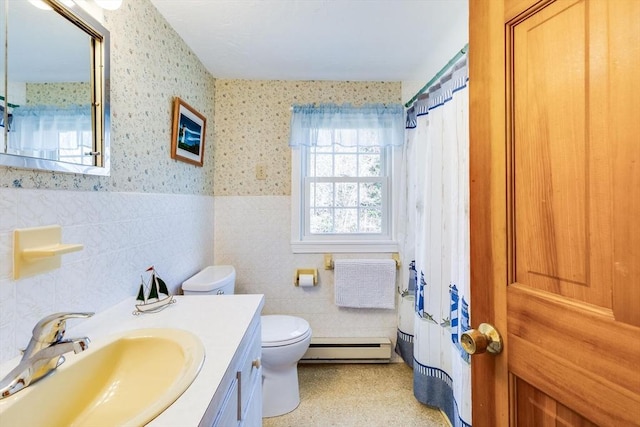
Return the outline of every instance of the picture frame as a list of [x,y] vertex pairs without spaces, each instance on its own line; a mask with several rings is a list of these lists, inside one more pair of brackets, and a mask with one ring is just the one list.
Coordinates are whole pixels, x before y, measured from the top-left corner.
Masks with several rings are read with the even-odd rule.
[[181,99],[175,96],[173,103],[173,121],[171,141],[171,158],[198,166],[202,167],[204,158],[206,125],[206,118],[192,107]]

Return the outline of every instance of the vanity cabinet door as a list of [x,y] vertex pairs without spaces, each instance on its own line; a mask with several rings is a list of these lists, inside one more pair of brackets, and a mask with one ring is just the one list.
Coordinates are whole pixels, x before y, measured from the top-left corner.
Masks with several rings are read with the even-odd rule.
[[238,425],[238,416],[239,412],[238,405],[238,381],[236,377],[232,382],[228,389],[223,402],[217,414],[212,427],[229,427]]
[[[258,405],[261,413],[261,391],[256,393],[256,386],[261,387],[261,354],[261,331],[260,324],[258,321],[253,330],[251,331],[246,352],[243,355],[239,367],[238,376],[240,384],[239,387],[239,396],[241,421],[245,422],[247,417],[247,413],[251,412]],[[246,424],[248,426],[257,424]]]
[[[234,357],[225,374],[225,378],[221,383],[219,391],[224,390],[224,397],[221,404],[216,403],[221,401],[216,397],[218,393],[213,397],[211,409],[215,415],[212,427],[260,427],[262,423],[262,379],[261,356],[261,329],[260,318],[258,314],[251,323],[241,343],[237,349]],[[210,425],[206,421],[200,425]]]
[[262,425],[262,375],[260,371],[259,375],[255,375],[250,386],[250,396],[248,396],[248,404],[245,408],[246,410],[240,425],[243,427],[257,427]]

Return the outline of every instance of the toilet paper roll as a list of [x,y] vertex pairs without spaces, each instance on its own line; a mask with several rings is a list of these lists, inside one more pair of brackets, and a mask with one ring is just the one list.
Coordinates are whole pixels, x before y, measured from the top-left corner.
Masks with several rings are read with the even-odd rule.
[[313,287],[314,285],[314,275],[310,274],[300,274],[299,277],[299,286],[302,287]]

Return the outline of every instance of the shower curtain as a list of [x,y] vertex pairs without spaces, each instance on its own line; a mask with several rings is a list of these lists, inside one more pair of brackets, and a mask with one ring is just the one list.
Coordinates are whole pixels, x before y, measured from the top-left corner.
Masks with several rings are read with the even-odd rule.
[[399,225],[403,264],[409,266],[401,279],[407,284],[400,301],[398,336],[396,351],[414,369],[414,395],[422,403],[439,408],[447,415],[453,426],[471,426],[471,385],[469,356],[460,347],[460,336],[469,326],[469,241],[468,100],[466,54],[445,75],[414,103],[407,113],[407,140],[403,154],[404,170],[399,208],[400,212],[406,213],[404,223]]

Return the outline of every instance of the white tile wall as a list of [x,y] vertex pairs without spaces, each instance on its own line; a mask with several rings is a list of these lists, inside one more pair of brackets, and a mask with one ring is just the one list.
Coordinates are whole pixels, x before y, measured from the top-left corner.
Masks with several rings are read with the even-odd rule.
[[[43,316],[60,311],[100,311],[137,292],[141,273],[153,264],[172,292],[177,293],[181,282],[213,261],[213,196],[157,194],[14,189],[0,188],[0,363],[18,355],[18,349],[26,346],[33,326]],[[14,228],[62,224],[63,243],[83,243],[84,250],[62,256],[62,268],[37,276],[16,280],[12,280],[12,245]]]
[[[265,297],[264,314],[288,314],[303,317],[310,323],[315,337],[389,337],[394,343],[397,330],[397,310],[339,308],[334,304],[333,281],[333,271],[323,269],[323,254],[292,254],[290,247],[290,196],[215,196],[215,264],[233,264],[237,271],[236,293],[263,293]],[[296,268],[319,268],[319,286],[311,288],[300,288],[293,285],[294,272]],[[342,254],[334,256],[354,258],[390,257],[390,254]]]

